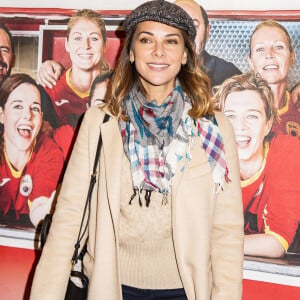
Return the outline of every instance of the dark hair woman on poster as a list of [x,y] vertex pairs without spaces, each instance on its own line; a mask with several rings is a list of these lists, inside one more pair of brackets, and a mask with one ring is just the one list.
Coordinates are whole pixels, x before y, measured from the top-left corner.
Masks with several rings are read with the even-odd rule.
[[[162,0],[147,2],[132,11],[124,22],[127,38],[113,77],[111,98],[103,109],[98,106],[89,109],[85,115],[65,175],[49,235],[36,271],[30,299],[62,299],[65,293],[70,270],[70,263],[79,227],[93,163],[100,128],[103,140],[96,185],[91,203],[91,215],[89,221],[87,252],[84,258],[84,269],[90,281],[88,293],[89,299],[151,299],[241,299],[242,289],[243,245],[243,216],[237,151],[233,131],[229,122],[222,113],[215,113],[210,99],[208,77],[198,69],[193,44],[196,31],[191,18],[179,6]],[[109,121],[101,125],[105,113],[110,115]]]
[[104,72],[96,76],[92,83],[89,96],[89,107],[94,106],[105,103],[108,99],[110,88],[109,90],[111,79],[113,74],[113,70],[108,70],[110,71]]
[[24,74],[13,74],[6,78],[2,83],[0,89],[0,200],[0,205],[1,223],[13,225],[30,226],[37,226],[44,217],[50,210],[63,164],[63,154],[57,145],[45,134],[41,132],[41,128],[43,120],[43,116],[40,87],[36,84],[35,80],[28,75]]

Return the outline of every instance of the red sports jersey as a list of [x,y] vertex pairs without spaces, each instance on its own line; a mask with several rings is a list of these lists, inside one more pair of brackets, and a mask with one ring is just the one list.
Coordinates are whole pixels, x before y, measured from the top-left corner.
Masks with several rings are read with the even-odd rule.
[[286,250],[293,240],[300,218],[300,207],[299,203],[300,195],[300,161],[299,157],[300,149],[300,141],[290,136],[279,134],[270,142],[269,151],[266,146],[266,151],[265,163],[260,171],[249,179],[242,182],[242,190],[244,210],[245,225],[244,229],[246,234],[259,233],[267,233],[272,234],[279,239],[282,245]]
[[0,166],[0,210],[1,214],[6,215],[10,209],[15,209],[17,220],[20,214],[29,214],[29,203],[33,201],[38,197],[43,196],[50,197],[52,193],[56,188],[63,166],[63,154],[57,145],[44,133],[40,133],[37,138],[37,142],[31,157],[20,176],[16,176],[17,172],[13,172],[10,168],[3,153],[1,153],[2,158]]
[[59,79],[56,84],[52,89],[46,88],[45,89],[52,101],[57,114],[62,126],[63,125],[68,124],[75,128],[78,124],[85,111],[86,111],[88,106],[89,92],[85,93],[81,93],[72,86],[69,79],[70,73],[70,69],[62,75]]
[[67,162],[70,155],[70,151],[73,147],[74,141],[77,135],[77,131],[75,135],[75,131],[74,128],[69,125],[64,125],[60,127],[53,130],[53,139],[59,146],[63,152],[65,160],[65,162]]
[[281,132],[284,134],[286,134],[300,138],[300,114],[297,110],[291,99],[291,94],[287,91],[286,90],[287,101],[286,105],[280,109],[278,111],[280,119],[278,125],[274,126],[273,131],[277,132]]

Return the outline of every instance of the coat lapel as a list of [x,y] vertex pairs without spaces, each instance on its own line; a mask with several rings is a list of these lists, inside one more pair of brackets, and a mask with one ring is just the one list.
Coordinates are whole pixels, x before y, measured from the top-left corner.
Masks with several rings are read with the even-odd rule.
[[111,210],[112,215],[115,225],[119,218],[120,206],[120,202],[121,180],[122,169],[123,147],[122,140],[117,121],[116,119],[111,117],[111,119],[106,123],[102,124],[101,129],[103,141],[103,146],[105,165],[105,169],[107,181],[107,187],[108,199]]

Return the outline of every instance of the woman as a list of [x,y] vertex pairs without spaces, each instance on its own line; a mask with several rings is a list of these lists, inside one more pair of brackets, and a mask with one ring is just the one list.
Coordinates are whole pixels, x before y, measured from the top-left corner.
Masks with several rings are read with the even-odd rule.
[[241,193],[238,172],[238,161],[233,131],[227,119],[220,113],[214,114],[209,96],[209,83],[207,77],[199,71],[193,45],[195,30],[192,19],[179,7],[167,1],[149,1],[134,9],[124,23],[127,38],[112,80],[112,91],[111,98],[106,107],[110,120],[101,126],[104,115],[99,106],[91,108],[86,113],[67,169],[51,229],[33,282],[31,299],[39,299],[41,294],[46,299],[62,299],[65,293],[70,267],[70,262],[85,200],[100,127],[103,140],[103,145],[96,191],[92,198],[88,245],[84,261],[85,270],[90,280],[89,299],[165,299],[241,299],[243,248],[243,225]]
[[3,82],[0,89],[0,191],[0,206],[1,222],[12,224],[16,224],[32,226],[36,227],[50,209],[62,168],[63,162],[63,156],[58,146],[40,130],[42,125],[43,117],[43,113],[41,107],[41,93],[39,87],[31,77],[25,74],[15,74],[8,77]]
[[45,89],[52,101],[57,115],[59,119],[60,124],[59,128],[54,130],[53,138],[63,150],[66,158],[68,156],[74,136],[74,131],[76,132],[83,114],[86,110],[88,106],[90,87],[95,77],[102,72],[108,71],[109,67],[104,59],[104,55],[106,38],[105,24],[99,13],[92,10],[84,9],[76,12],[69,20],[67,30],[67,36],[65,44],[66,50],[69,53],[72,65],[59,79],[56,84],[52,89],[46,87]]
[[89,107],[104,103],[107,99],[107,94],[109,93],[108,89],[113,72],[111,70],[97,75],[93,82],[91,86],[89,98]]
[[243,74],[228,79],[221,85],[215,96],[216,102],[221,104],[221,109],[229,119],[233,126],[235,132],[238,149],[245,221],[244,230],[246,235],[244,249],[246,255],[273,257],[282,257],[294,238],[300,218],[300,208],[299,204],[300,190],[299,184],[300,164],[299,159],[300,141],[293,137],[281,134],[274,135],[272,128],[278,120],[277,108],[275,104],[272,92],[266,81],[259,76],[251,74]]
[[253,71],[260,74],[264,80],[266,80],[271,88],[274,95],[274,102],[280,117],[280,122],[272,129],[277,132],[279,131],[285,134],[300,137],[300,114],[291,99],[291,96],[287,89],[288,76],[289,70],[295,61],[295,52],[292,46],[290,35],[284,26],[273,20],[267,20],[258,24],[251,35],[250,42],[250,51],[247,59],[250,66]]

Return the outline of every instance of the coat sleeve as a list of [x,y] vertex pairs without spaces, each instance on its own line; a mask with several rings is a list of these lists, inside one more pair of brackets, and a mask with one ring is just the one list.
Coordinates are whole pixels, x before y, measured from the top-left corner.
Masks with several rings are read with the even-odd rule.
[[240,182],[238,156],[234,133],[231,125],[225,116],[219,112],[216,115],[225,147],[225,155],[227,164],[229,171],[229,176],[230,182],[226,184],[224,190],[218,194],[216,201],[215,214],[213,220],[211,253],[213,282],[212,291],[212,299],[227,300],[242,299],[242,282],[243,260],[243,243],[244,239],[243,224],[244,226],[242,199]]
[[104,114],[99,113],[99,109],[96,107],[87,111],[85,115],[68,164],[59,195],[49,234],[40,259],[35,272],[30,299],[32,300],[39,299],[50,300],[64,299],[66,289],[70,272],[72,256],[79,229],[86,198],[92,170],[100,129],[100,124]]

